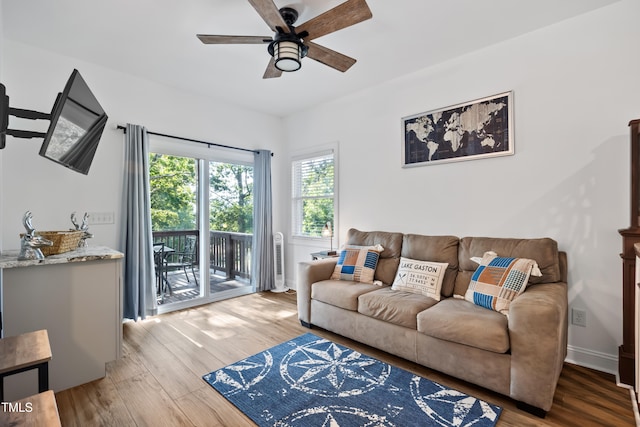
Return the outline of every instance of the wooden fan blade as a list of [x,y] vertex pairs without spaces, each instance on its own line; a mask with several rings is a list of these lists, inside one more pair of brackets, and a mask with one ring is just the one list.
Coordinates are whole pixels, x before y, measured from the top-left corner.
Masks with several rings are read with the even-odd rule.
[[282,75],[282,71],[275,67],[275,61],[273,57],[272,57],[267,67],[263,76],[263,79],[276,78],[280,77]]
[[270,43],[273,39],[269,36],[244,36],[222,35],[209,35],[197,34],[197,37],[205,44],[259,44]]
[[310,35],[304,38],[305,41],[314,39],[361,22],[371,18],[372,14],[365,0],[349,0],[308,21],[296,27],[296,32],[299,34],[305,31]]
[[356,59],[347,56],[335,51],[314,43],[312,42],[304,42],[308,47],[307,57],[308,57],[335,69],[342,72],[347,71],[350,67],[356,63]]
[[290,31],[289,27],[282,17],[279,10],[273,1],[274,0],[249,0],[249,2],[267,24],[274,32],[278,32],[277,28],[281,28],[284,32],[289,33]]

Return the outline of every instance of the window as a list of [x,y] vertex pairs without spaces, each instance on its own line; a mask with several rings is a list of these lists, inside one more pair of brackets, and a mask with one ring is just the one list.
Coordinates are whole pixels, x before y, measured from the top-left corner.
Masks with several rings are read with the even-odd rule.
[[305,237],[321,237],[323,228],[329,221],[334,228],[336,212],[336,197],[335,150],[331,149],[295,158],[292,162],[292,236]]

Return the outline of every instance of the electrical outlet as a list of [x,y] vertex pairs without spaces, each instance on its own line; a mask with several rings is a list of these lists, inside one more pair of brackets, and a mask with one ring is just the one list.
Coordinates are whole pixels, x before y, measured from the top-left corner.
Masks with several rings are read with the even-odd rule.
[[110,224],[114,224],[114,212],[88,212],[88,225],[97,225]]
[[571,322],[573,325],[585,327],[587,326],[586,321],[586,316],[587,314],[585,310],[580,309],[572,308],[571,313],[572,317],[571,318]]

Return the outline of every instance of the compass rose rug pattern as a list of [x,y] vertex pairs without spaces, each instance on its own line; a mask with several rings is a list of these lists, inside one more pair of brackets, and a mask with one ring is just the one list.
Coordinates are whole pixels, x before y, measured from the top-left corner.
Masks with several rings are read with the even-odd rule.
[[374,427],[409,426],[467,426],[482,427],[495,425],[501,412],[501,408],[395,367],[310,333],[307,333],[289,341],[203,376],[204,380],[260,426],[310,427],[314,426],[333,427],[369,426]]

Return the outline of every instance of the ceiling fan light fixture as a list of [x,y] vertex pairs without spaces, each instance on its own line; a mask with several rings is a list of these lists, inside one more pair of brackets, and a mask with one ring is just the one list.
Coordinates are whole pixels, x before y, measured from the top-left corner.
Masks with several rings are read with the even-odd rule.
[[299,70],[301,67],[301,59],[307,55],[308,48],[300,39],[295,33],[291,34],[283,34],[281,33],[276,35],[276,38],[268,45],[268,51],[274,59],[274,64],[277,69],[286,72],[291,72]]
[[289,72],[296,71],[301,68],[302,48],[301,44],[294,41],[283,40],[274,43],[274,51],[275,67],[282,71]]

